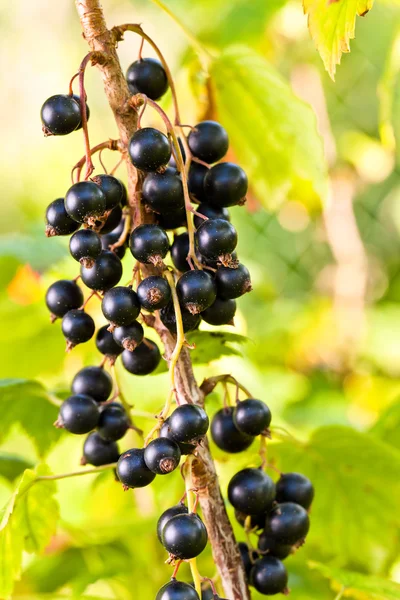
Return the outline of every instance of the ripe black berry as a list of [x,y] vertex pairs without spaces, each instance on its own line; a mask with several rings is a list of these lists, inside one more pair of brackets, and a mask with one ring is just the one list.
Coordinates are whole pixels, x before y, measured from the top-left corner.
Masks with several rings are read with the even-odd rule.
[[169,167],[162,173],[149,173],[144,181],[142,191],[144,203],[151,208],[154,212],[166,215],[172,212],[176,212],[184,209],[184,199],[182,181],[178,172],[173,168]]
[[256,561],[251,571],[250,578],[251,583],[259,593],[266,595],[272,595],[285,592],[288,580],[288,575],[285,566],[279,559],[272,556],[265,556]]
[[120,205],[111,210],[105,222],[100,221],[96,221],[95,224],[96,229],[101,235],[105,235],[113,231],[117,228],[121,221],[122,217],[122,209]]
[[75,260],[87,267],[93,266],[95,260],[100,254],[102,250],[102,246],[100,236],[95,232],[89,229],[83,229],[78,231],[71,236],[69,243],[70,253]]
[[122,183],[118,179],[111,175],[105,174],[101,174],[91,178],[102,190],[105,196],[106,202],[106,211],[111,210],[120,205],[123,197],[123,192],[124,192]]
[[156,474],[149,470],[144,460],[144,449],[133,448],[123,453],[118,460],[117,469],[117,476],[125,488],[138,488],[147,486],[155,479]]
[[229,255],[233,252],[237,244],[237,232],[231,223],[223,219],[210,219],[201,224],[198,228],[195,235],[198,248],[200,252],[206,259],[217,260],[224,256]]
[[228,487],[228,497],[233,507],[247,515],[255,515],[264,513],[271,508],[275,495],[275,486],[271,478],[260,469],[252,468],[246,468],[234,475],[231,480]]
[[250,578],[250,573],[254,564],[258,557],[258,554],[253,550],[251,554],[249,548],[247,544],[243,542],[239,542],[238,546],[240,554],[244,567],[247,578]]
[[[182,442],[177,442],[180,449],[182,455],[191,454],[195,449],[197,445],[193,444]],[[160,437],[164,438],[173,439],[169,425],[169,418],[164,421],[164,422],[160,430]]]
[[209,324],[215,326],[230,325],[234,325],[234,318],[236,311],[236,301],[231,299],[225,300],[217,297],[212,305],[201,313],[202,319]]
[[275,557],[282,560],[289,556],[293,550],[291,545],[284,544],[277,542],[275,538],[267,533],[263,532],[260,536],[258,542],[258,548],[263,554],[267,554]]
[[108,329],[108,324],[99,329],[96,335],[96,346],[100,353],[112,357],[117,357],[122,351],[121,347],[115,340],[112,333]]
[[211,168],[206,175],[204,182],[204,187],[208,202],[220,207],[227,207],[244,203],[248,187],[248,182],[247,177],[242,168],[235,164],[227,162],[228,163],[220,163]]
[[64,200],[63,198],[58,198],[51,203],[47,208],[46,213],[46,236],[50,237],[58,235],[68,235],[79,229],[79,224],[69,216],[65,209]]
[[116,441],[122,438],[130,427],[130,420],[123,406],[119,403],[113,402],[102,407],[97,427],[98,432],[102,438],[108,441]]
[[57,317],[62,317],[69,311],[73,309],[78,309],[84,303],[84,297],[82,291],[75,281],[69,280],[60,280],[53,283],[48,289],[46,293],[46,304],[51,313]]
[[120,259],[113,252],[103,250],[95,261],[92,267],[88,268],[83,265],[81,267],[80,272],[82,280],[86,286],[93,290],[101,291],[105,291],[117,285],[121,278],[123,269]]
[[309,509],[314,497],[314,489],[310,480],[302,474],[296,473],[284,473],[280,478],[276,484],[276,501],[280,503],[287,502],[292,502],[298,504],[307,510]]
[[177,468],[179,464],[181,456],[181,452],[177,443],[167,438],[159,437],[149,443],[144,452],[144,459],[147,466],[154,473],[161,475],[168,474]]
[[120,453],[116,442],[109,442],[103,439],[97,432],[94,432],[89,434],[84,443],[82,464],[89,464],[95,466],[100,466],[113,463],[118,461]]
[[115,328],[112,334],[116,343],[121,347],[130,351],[133,352],[138,345],[143,341],[144,331],[142,325],[137,321],[133,321],[131,324]]
[[80,106],[78,102],[70,95],[58,94],[48,98],[42,106],[41,111],[41,118],[44,128],[45,135],[66,135],[77,129],[81,123]]
[[73,395],[66,399],[61,406],[57,422],[57,426],[63,427],[72,434],[83,434],[88,433],[94,429],[97,425],[99,420],[99,408],[95,401],[90,397],[86,395]]
[[[205,216],[209,219],[222,219],[230,222],[230,216],[228,210],[224,208],[215,207],[203,201],[196,209],[196,213],[197,212]],[[196,215],[194,217],[194,225],[196,229],[206,220]]]
[[231,407],[226,407],[218,411],[214,416],[211,423],[211,435],[214,442],[221,450],[230,453],[236,453],[241,452],[250,447],[254,439],[253,437],[242,433],[236,427],[233,420],[233,415],[234,409]]
[[169,583],[165,584],[157,593],[156,600],[200,600],[198,595],[196,591],[190,584],[179,581],[172,579]]
[[206,434],[209,426],[209,420],[206,412],[202,408],[192,404],[184,404],[184,405],[177,407],[169,418],[169,427],[171,432],[171,436],[174,441],[181,442],[191,442],[197,440]]
[[66,193],[64,202],[66,211],[71,218],[80,223],[85,223],[94,224],[96,217],[101,217],[104,213],[106,209],[106,199],[104,194],[100,187],[91,181],[84,181],[73,184]]
[[[109,233],[110,234],[101,235],[101,242],[103,250],[110,250],[110,246],[111,246],[117,242],[119,238],[115,238],[113,232]],[[120,260],[125,256],[126,250],[126,243],[112,250]]]
[[144,224],[135,228],[130,237],[130,249],[133,256],[141,263],[151,263],[157,266],[162,266],[162,260],[166,255],[169,249],[169,242],[167,234],[160,226],[152,224]]
[[142,307],[149,311],[159,310],[169,304],[171,297],[171,290],[168,281],[164,278],[160,276],[151,276],[142,280],[137,289],[137,296]]
[[163,512],[159,518],[157,524],[157,536],[160,542],[162,542],[162,533],[165,526],[168,521],[173,517],[179,514],[188,514],[188,509],[183,503],[179,503]]
[[135,375],[147,375],[153,372],[157,367],[161,359],[161,355],[157,345],[152,341],[146,338],[144,338],[143,342],[139,345],[137,347],[134,351],[124,350],[122,354],[122,361],[126,370]]
[[259,400],[253,399],[247,399],[237,404],[233,417],[236,427],[243,433],[254,436],[257,436],[266,431],[271,423],[271,412],[265,403]]
[[181,272],[185,272],[190,270],[190,266],[187,261],[187,257],[189,252],[189,235],[185,232],[175,237],[174,241],[171,247],[171,255],[172,261],[176,269]]
[[76,375],[73,380],[71,388],[74,394],[82,394],[90,396],[98,403],[106,402],[112,390],[112,380],[110,376],[103,368],[94,366],[82,368]]
[[218,123],[214,121],[203,121],[190,131],[188,138],[188,145],[193,155],[205,162],[212,163],[219,161],[227,152],[229,145],[229,141],[228,136],[224,128]]
[[142,58],[132,63],[127,71],[126,77],[129,89],[132,94],[141,93],[156,101],[164,95],[168,88],[168,81],[166,73],[160,61],[153,58]]
[[235,268],[219,267],[215,275],[218,296],[225,299],[233,299],[239,297],[252,289],[249,270],[241,263]]
[[187,217],[186,212],[184,207],[177,211],[171,212],[167,214],[155,214],[156,222],[161,227],[165,230],[174,230],[187,225]]
[[180,302],[187,310],[193,314],[197,314],[203,311],[212,305],[216,298],[216,288],[212,277],[205,271],[190,270],[183,274],[178,281],[176,288]]
[[265,523],[266,518],[267,514],[263,513],[259,515],[253,515],[249,516],[244,514],[237,510],[235,510],[235,517],[239,524],[243,527],[245,527],[247,518],[249,517],[250,523],[250,530],[257,530],[264,529]]
[[134,133],[130,140],[128,149],[131,160],[135,167],[143,171],[156,171],[167,164],[171,156],[171,148],[167,137],[162,133],[156,129],[148,127],[140,129]]
[[206,528],[200,518],[195,514],[183,514],[177,515],[168,520],[163,529],[162,534],[162,544],[170,554],[177,558],[187,560],[196,557],[203,551],[207,544],[208,537]]
[[309,518],[305,509],[300,505],[290,502],[286,502],[277,505],[273,508],[266,520],[265,532],[271,535],[280,543],[291,545],[296,544],[304,539],[309,530]]
[[80,309],[71,310],[65,314],[62,320],[62,331],[64,336],[69,343],[70,347],[74,346],[81,343],[84,343],[91,339],[95,331],[95,324],[91,316]]
[[105,294],[102,301],[102,311],[106,319],[116,326],[122,326],[131,324],[140,314],[140,308],[141,308],[137,294],[129,287],[118,286],[108,290]]
[[188,185],[189,193],[191,197],[194,202],[202,202],[206,200],[204,185],[204,180],[207,173],[209,169],[205,166],[196,162],[192,162],[190,166],[188,178]]
[[[166,307],[160,310],[160,318],[165,327],[172,333],[175,334],[177,333],[177,327],[175,311],[173,303],[172,302]],[[198,314],[194,314],[190,313],[187,309],[181,307],[181,315],[184,333],[197,329],[200,324],[201,320],[201,316]]]

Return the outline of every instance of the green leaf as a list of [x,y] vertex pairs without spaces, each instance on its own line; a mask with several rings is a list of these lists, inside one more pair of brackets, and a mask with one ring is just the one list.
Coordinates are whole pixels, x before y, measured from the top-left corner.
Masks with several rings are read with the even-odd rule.
[[244,344],[249,340],[245,337],[237,334],[222,332],[195,331],[185,335],[190,344],[196,346],[190,352],[190,354],[193,364],[207,364],[224,356],[241,356],[241,352],[231,344]]
[[13,454],[4,452],[0,452],[0,475],[9,481],[12,481],[22,474],[24,470],[28,469],[33,467],[33,463],[18,455]]
[[382,413],[370,430],[370,433],[382,441],[395,447],[400,451],[400,438],[399,434],[400,422],[400,400],[391,405],[387,410]]
[[400,585],[396,583],[377,577],[339,569],[324,565],[310,560],[309,565],[312,569],[316,570],[324,577],[330,580],[335,591],[339,591],[344,588],[345,590],[345,597],[350,597],[362,600],[400,600]]
[[228,131],[233,151],[239,162],[247,172],[252,188],[261,202],[269,208],[280,203],[289,195],[315,208],[327,195],[327,173],[322,140],[317,131],[315,116],[311,108],[295,96],[287,83],[271,65],[255,52],[245,47],[233,47],[222,53],[211,66],[211,75],[215,90],[216,103],[219,119]]
[[61,431],[53,426],[58,414],[58,408],[50,402],[48,393],[40,383],[33,381],[13,379],[0,380],[0,408],[2,416],[0,423],[0,441],[6,437],[14,424],[18,422],[28,436],[32,438],[39,455],[43,456],[60,437]]
[[4,257],[13,258],[23,264],[28,263],[35,269],[41,271],[53,265],[67,255],[66,249],[57,239],[51,246],[51,251],[49,251],[49,240],[43,235],[25,235],[13,233],[12,234],[0,235],[0,258]]

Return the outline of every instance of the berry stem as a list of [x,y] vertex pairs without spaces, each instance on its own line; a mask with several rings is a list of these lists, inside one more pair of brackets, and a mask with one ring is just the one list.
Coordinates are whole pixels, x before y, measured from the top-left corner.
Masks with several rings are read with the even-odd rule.
[[110,246],[110,250],[113,251],[119,247],[121,247],[126,241],[131,229],[131,218],[130,214],[126,214],[125,217],[124,228],[119,238],[116,243]]
[[[204,380],[200,387],[200,388],[206,396],[210,394],[214,389],[218,383],[230,383],[236,386],[237,390],[241,390],[245,393],[248,398],[252,398],[253,396],[248,389],[239,382],[236,378],[229,374],[225,374],[208,378]],[[238,400],[238,396],[236,396],[237,402]]]
[[[121,151],[120,142],[119,140],[114,140],[110,139],[99,144],[90,149],[90,154],[91,156],[96,153],[104,149],[108,149],[110,150],[117,151],[117,150]],[[74,184],[74,173],[77,169],[77,183],[80,179],[81,171],[87,160],[87,155],[85,154],[72,169],[71,174],[72,181]]]
[[87,121],[86,95],[84,83],[85,70],[87,65],[92,58],[94,53],[93,52],[89,52],[82,61],[79,70],[79,85],[80,107],[81,118],[85,149],[86,161],[86,167],[85,180],[88,179],[94,170],[94,166],[91,157],[89,137]]
[[[195,512],[195,508],[197,503],[196,495],[193,493],[192,470],[192,464],[195,459],[194,455],[188,455],[185,462],[184,472],[185,474],[185,483],[188,512],[191,513]],[[189,560],[189,563],[194,584],[200,599],[202,597],[201,586],[201,577],[197,567],[197,562],[195,558]]]

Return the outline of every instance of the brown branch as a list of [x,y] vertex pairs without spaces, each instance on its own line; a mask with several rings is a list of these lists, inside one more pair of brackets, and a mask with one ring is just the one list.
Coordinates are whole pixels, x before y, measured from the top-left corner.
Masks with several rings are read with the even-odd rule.
[[[199,450],[197,459],[193,465],[193,483],[198,490],[199,498],[204,520],[207,528],[214,558],[220,574],[226,596],[231,600],[250,600],[250,595],[237,545],[220,490],[214,463],[206,440]],[[102,74],[105,92],[118,127],[123,154],[127,158],[127,148],[130,137],[137,130],[137,113],[130,105],[130,93],[116,53],[116,35],[107,29],[99,0],[76,0],[76,5],[86,39],[92,51],[104,52],[107,56],[107,61],[97,66]],[[194,377],[189,351],[183,348],[175,370],[176,393],[179,403],[192,402],[202,405],[204,398]],[[133,222],[138,225],[138,216],[142,215],[137,171],[127,159],[129,204]],[[164,344],[167,359],[170,359],[175,347],[175,339],[157,318],[153,324]]]

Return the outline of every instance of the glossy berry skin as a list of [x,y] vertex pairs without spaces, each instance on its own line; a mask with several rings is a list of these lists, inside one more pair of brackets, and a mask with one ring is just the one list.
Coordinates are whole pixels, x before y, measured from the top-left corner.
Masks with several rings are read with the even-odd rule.
[[251,398],[240,402],[237,405],[233,416],[236,427],[243,433],[254,436],[257,436],[266,431],[271,423],[271,412],[265,403],[259,400]]
[[71,255],[75,260],[86,266],[90,266],[94,264],[95,259],[99,256],[102,250],[102,246],[100,236],[95,232],[89,229],[81,229],[72,235],[69,242],[69,246]]
[[[197,212],[205,216],[209,219],[215,219],[219,218],[230,222],[230,216],[229,211],[225,208],[219,208],[209,204],[203,201],[196,209],[196,213]],[[196,229],[206,220],[196,215],[194,217],[194,225]]]
[[118,461],[120,455],[117,443],[115,442],[108,442],[101,437],[98,432],[92,432],[86,439],[83,449],[83,457],[82,464],[89,464],[95,466],[100,466],[113,463]]
[[167,306],[171,299],[171,290],[168,281],[164,278],[160,276],[151,276],[142,280],[137,289],[137,295],[140,303],[143,308],[149,311],[158,310]]
[[171,148],[167,137],[162,133],[156,129],[148,127],[140,129],[134,133],[130,140],[128,149],[131,160],[134,166],[138,169],[144,171],[156,171],[167,164],[171,156]]
[[156,600],[200,600],[198,595],[196,591],[190,584],[179,581],[172,579],[169,583],[165,584],[157,593]]
[[110,376],[103,368],[95,366],[82,368],[75,376],[71,387],[73,394],[84,394],[89,396],[99,403],[106,402],[111,393],[113,384]]
[[112,333],[108,329],[108,325],[105,325],[98,330],[96,336],[96,346],[100,353],[104,355],[112,357],[116,357],[122,353],[122,348],[115,340]]
[[225,299],[232,299],[237,298],[252,290],[250,274],[247,268],[243,264],[239,263],[238,267],[233,269],[221,266],[217,271],[215,275],[215,281],[216,283],[218,296]]
[[142,325],[137,321],[133,321],[131,324],[115,328],[112,334],[116,343],[122,348],[126,349],[133,352],[138,345],[143,341],[144,331]]
[[84,303],[84,297],[82,291],[75,281],[69,280],[60,280],[53,283],[47,290],[45,299],[47,307],[54,316],[62,318],[69,310],[78,309]]
[[204,202],[206,198],[204,186],[204,180],[207,173],[209,169],[205,166],[196,162],[192,162],[189,169],[188,182],[188,186],[189,192],[191,199],[195,202]]
[[160,214],[167,215],[172,212],[184,209],[184,198],[182,181],[180,176],[176,169],[169,167],[162,173],[149,173],[143,182],[142,196],[144,203],[155,212]]
[[168,474],[177,468],[179,464],[181,456],[181,452],[177,443],[167,438],[158,437],[149,443],[144,452],[144,459],[147,466],[151,471],[157,474],[162,475]]
[[247,468],[240,471],[233,476],[228,487],[228,498],[233,507],[247,515],[255,515],[267,512],[271,507],[275,497],[275,485],[271,478],[260,469],[252,468]]
[[286,558],[291,554],[292,550],[292,546],[290,545],[284,544],[277,542],[275,538],[267,533],[263,532],[260,536],[258,542],[258,549],[263,553],[265,553],[269,556],[270,555],[282,560]]
[[200,518],[195,514],[183,514],[172,517],[165,525],[162,532],[162,544],[170,554],[179,559],[190,559],[196,557],[203,551],[207,544],[208,537],[206,528]]
[[239,542],[238,546],[240,554],[244,567],[247,578],[250,578],[250,573],[253,567],[254,563],[258,559],[258,555],[254,550],[250,556],[250,551],[248,545],[243,542]]
[[169,86],[167,76],[163,66],[159,60],[152,58],[142,58],[132,63],[128,69],[126,75],[128,86],[130,91],[133,95],[139,93],[144,94],[155,101],[161,98],[166,92]]
[[83,283],[92,290],[105,291],[117,285],[121,278],[123,269],[120,259],[113,252],[109,251],[103,250],[95,261],[92,267],[88,268],[83,265],[81,267],[80,272]]
[[217,297],[214,303],[208,308],[201,313],[202,319],[206,322],[211,325],[217,326],[228,325],[235,325],[233,320],[236,313],[236,301],[231,299],[227,300]]
[[213,417],[211,424],[211,435],[214,442],[221,450],[230,453],[238,453],[243,451],[250,447],[254,439],[253,437],[241,433],[236,427],[233,420],[234,407],[229,407],[220,409]]
[[204,188],[208,202],[219,207],[228,207],[244,203],[248,188],[248,180],[246,175],[242,168],[235,164],[227,162],[228,163],[220,163],[211,168],[207,174],[204,181]]
[[202,408],[192,404],[185,404],[176,408],[169,418],[169,424],[172,440],[179,442],[191,442],[198,439],[206,434],[209,426],[209,420],[206,412]]
[[59,94],[48,98],[42,106],[41,111],[41,119],[47,135],[66,135],[77,129],[81,125],[80,104],[70,95]]
[[276,501],[280,503],[287,502],[292,502],[298,504],[307,510],[310,508],[314,497],[314,489],[310,480],[302,474],[296,473],[284,473],[280,478],[276,484]]
[[195,237],[199,251],[206,259],[217,260],[222,256],[230,254],[235,250],[237,243],[237,232],[231,223],[223,219],[211,219],[202,223],[196,232]]
[[[267,514],[263,513],[259,515],[254,515],[250,516],[250,528],[257,530],[264,529]],[[235,517],[238,523],[243,527],[245,527],[248,516],[235,509]]]
[[90,396],[84,395],[74,395],[66,399],[61,406],[57,423],[71,433],[76,434],[85,434],[90,432],[97,426],[99,419],[99,409],[97,404]]
[[169,242],[167,234],[160,226],[152,224],[144,224],[135,228],[130,237],[130,249],[132,254],[138,261],[147,264],[152,263],[158,266],[162,261],[169,249]]
[[275,505],[266,520],[265,533],[269,534],[275,538],[278,542],[289,545],[293,545],[303,540],[306,536],[309,530],[309,518],[306,510],[300,505],[290,502],[286,502]]
[[189,235],[185,232],[175,237],[174,241],[171,247],[171,255],[172,261],[174,265],[177,270],[183,273],[191,269],[187,261],[187,257],[189,252]]
[[100,187],[91,181],[82,181],[72,185],[67,192],[64,201],[66,211],[71,218],[80,223],[86,223],[97,217],[101,217],[106,210],[106,199],[104,194]]
[[139,316],[141,307],[136,293],[130,287],[118,286],[107,291],[104,296],[102,302],[102,311],[106,319],[108,319],[113,325],[120,326],[129,325]]
[[161,227],[165,230],[174,230],[187,225],[187,220],[185,208],[183,207],[177,211],[171,212],[164,214],[155,214],[156,222]]
[[134,448],[123,453],[118,460],[117,469],[116,469],[118,478],[124,486],[126,488],[139,488],[147,486],[153,481],[156,476],[156,474],[149,470],[144,461],[144,449]]
[[188,514],[188,508],[182,503],[178,503],[180,504],[175,505],[163,512],[159,518],[157,524],[157,536],[160,542],[162,542],[162,532],[167,522],[173,517],[179,514]]
[[267,556],[261,558],[256,561],[250,573],[250,582],[258,592],[264,595],[273,595],[285,592],[287,587],[288,575],[284,564],[276,557],[267,555]]
[[58,198],[51,203],[47,208],[46,213],[46,233],[47,237],[50,237],[58,235],[68,235],[79,229],[79,224],[69,216],[65,209],[64,200],[63,198]]
[[130,427],[130,420],[123,406],[117,402],[113,402],[106,405],[101,409],[98,423],[97,430],[101,437],[107,441],[116,441],[122,438]]
[[152,341],[146,338],[144,338],[143,342],[139,345],[137,347],[134,351],[124,350],[122,354],[122,361],[126,370],[135,375],[147,375],[155,371],[161,359],[161,355],[157,345]]
[[75,345],[89,341],[95,333],[95,324],[91,316],[82,310],[78,309],[76,310],[71,310],[65,314],[62,320],[62,331],[64,336],[70,344]]
[[[197,445],[193,444],[182,442],[177,442],[180,449],[182,455],[191,454],[195,449]],[[164,421],[164,422],[160,430],[160,437],[164,438],[173,439],[169,425],[169,418]]]
[[[174,307],[172,302],[166,307],[160,310],[160,318],[163,324],[171,333],[176,334],[177,332],[177,328],[176,317]],[[187,309],[181,307],[181,314],[183,329],[185,333],[196,329],[199,327],[201,320],[201,316],[197,314],[190,313]]]
[[209,121],[203,121],[196,125],[190,132],[188,138],[188,145],[193,155],[198,158],[207,163],[213,163],[219,161],[227,152],[229,145],[229,140],[225,129],[218,122],[207,120]]
[[212,277],[207,272],[203,271],[190,270],[182,275],[178,281],[176,288],[180,303],[183,306],[193,314],[198,314],[213,304],[216,298],[216,288]]
[[122,183],[118,179],[111,175],[105,174],[101,174],[91,178],[102,190],[106,200],[106,211],[111,210],[120,205],[122,200],[124,191]]

